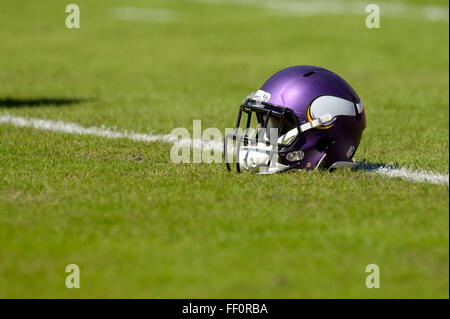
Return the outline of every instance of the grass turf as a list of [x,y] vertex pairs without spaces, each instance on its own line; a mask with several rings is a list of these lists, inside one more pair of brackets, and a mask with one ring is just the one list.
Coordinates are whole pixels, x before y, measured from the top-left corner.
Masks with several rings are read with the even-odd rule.
[[[0,297],[181,297],[370,298],[391,297],[448,298],[449,280],[449,200],[448,187],[390,179],[364,172],[301,172],[270,176],[232,175],[219,164],[172,164],[169,155],[171,145],[160,143],[146,144],[17,128],[1,124],[0,128]],[[283,67],[299,64],[319,65],[334,70],[350,82],[364,100],[368,125],[355,159],[378,163],[390,163],[448,173],[449,160],[448,53],[448,23],[382,16],[382,29],[366,30],[363,15],[289,16],[261,8],[179,1],[77,1],[81,9],[81,30],[65,29],[65,5],[57,1],[0,2],[1,21],[0,82],[1,111],[14,115],[72,121],[86,126],[103,125],[143,132],[168,133],[175,127],[192,128],[192,119],[201,119],[203,127],[232,127],[240,100],[259,87],[266,78]],[[120,21],[114,18],[114,8],[128,6],[171,9],[173,20],[165,22]],[[50,99],[89,99],[79,104],[11,107],[5,100]],[[75,263],[81,267],[81,289],[65,289],[65,265]],[[373,262],[381,268],[381,289],[366,289],[364,267]]]

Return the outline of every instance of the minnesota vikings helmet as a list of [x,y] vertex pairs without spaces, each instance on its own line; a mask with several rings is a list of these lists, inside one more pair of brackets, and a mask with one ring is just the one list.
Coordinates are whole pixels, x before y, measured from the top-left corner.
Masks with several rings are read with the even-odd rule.
[[334,170],[332,169],[354,166],[353,157],[358,147],[365,125],[365,112],[360,98],[351,86],[338,75],[324,68],[313,66],[294,66],[279,71],[269,78],[259,90],[245,98],[239,109],[236,125],[233,134],[227,134],[224,143],[224,154],[227,167],[231,171],[231,163],[235,161],[237,171],[251,171],[256,173],[267,174],[296,169],[314,170],[320,168]]

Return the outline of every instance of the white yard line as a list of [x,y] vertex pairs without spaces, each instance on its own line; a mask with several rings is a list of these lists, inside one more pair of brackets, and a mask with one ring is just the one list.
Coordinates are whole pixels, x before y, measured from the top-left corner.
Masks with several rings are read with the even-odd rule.
[[[368,15],[365,11],[366,5],[371,2],[359,1],[329,1],[331,0],[301,1],[271,0],[189,0],[195,2],[200,2],[216,4],[244,6],[263,8],[280,12],[284,14],[299,16],[310,16],[330,14]],[[422,6],[403,3],[373,2],[379,5],[381,17],[385,16],[390,17],[410,18],[448,22],[449,20],[449,8],[442,6],[434,6],[428,5]]]
[[[202,147],[203,149],[210,150],[222,151],[223,146],[222,142],[186,139],[180,140],[177,136],[169,134],[161,135],[144,134],[131,131],[118,131],[104,127],[85,127],[75,123],[69,123],[62,121],[20,117],[4,114],[0,116],[0,124],[8,124],[17,127],[24,127],[71,134],[97,136],[112,139],[129,139],[129,140],[149,143],[158,141],[172,143],[179,142],[181,146],[185,146]],[[389,177],[395,177],[414,182],[424,182],[443,185],[449,185],[449,174],[440,174],[435,172],[425,171],[415,171],[410,169],[393,167],[389,165],[365,169],[363,165],[358,169],[365,170]]]
[[385,176],[394,178],[397,177],[406,180],[417,182],[425,182],[433,184],[449,185],[449,174],[441,174],[433,172],[427,171],[414,171],[410,169],[404,168],[395,168],[387,166],[374,170],[374,172]]
[[211,150],[223,150],[223,143],[212,142],[187,139],[180,139],[176,136],[171,134],[159,135],[137,133],[132,131],[117,131],[114,129],[103,127],[85,127],[75,123],[68,123],[63,121],[59,121],[13,116],[8,114],[4,114],[0,116],[0,124],[9,124],[18,127],[27,127],[42,130],[52,131],[71,134],[97,136],[112,139],[129,139],[129,140],[149,143],[158,141],[172,143],[179,142],[180,146],[191,145],[202,145],[204,149]]
[[171,10],[155,8],[149,8],[127,7],[114,7],[111,12],[113,17],[118,20],[140,22],[172,22],[175,18],[175,13]]

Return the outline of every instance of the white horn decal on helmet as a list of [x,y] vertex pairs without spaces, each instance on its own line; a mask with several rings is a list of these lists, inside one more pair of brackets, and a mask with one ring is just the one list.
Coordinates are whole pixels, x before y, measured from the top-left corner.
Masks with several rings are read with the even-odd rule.
[[325,95],[317,98],[312,102],[309,108],[308,113],[309,120],[317,119],[327,114],[331,114],[332,119],[322,125],[327,126],[333,124],[336,119],[336,117],[341,115],[354,116],[356,115],[356,109],[358,113],[362,112],[362,103],[354,103],[345,99],[333,96]]

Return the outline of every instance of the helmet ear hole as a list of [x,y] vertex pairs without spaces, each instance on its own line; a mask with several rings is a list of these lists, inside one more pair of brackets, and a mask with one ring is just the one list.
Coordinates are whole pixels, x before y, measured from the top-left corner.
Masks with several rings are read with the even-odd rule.
[[335,142],[335,138],[329,137],[322,137],[316,142],[315,147],[318,151],[323,152],[324,150]]

